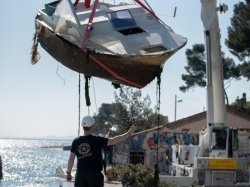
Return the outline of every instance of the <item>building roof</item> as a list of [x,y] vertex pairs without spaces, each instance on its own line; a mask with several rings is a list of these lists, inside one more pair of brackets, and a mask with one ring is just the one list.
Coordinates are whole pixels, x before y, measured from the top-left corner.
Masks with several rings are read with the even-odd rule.
[[[174,129],[181,128],[181,127],[185,128],[185,126],[195,123],[199,121],[203,121],[206,120],[206,111],[200,113],[184,118],[180,119],[176,121],[169,123],[164,124],[166,125],[161,125],[160,124],[159,129],[164,128],[165,128],[164,131],[168,132],[174,132]],[[245,120],[249,122],[249,128],[237,128],[240,130],[250,132],[250,115],[246,114],[236,110],[235,108],[231,106],[227,106],[227,113],[231,114]],[[159,127],[155,127],[150,129],[149,129],[135,133],[132,135],[136,135],[153,131],[157,130],[158,128]]]
[[[202,120],[206,119],[206,111],[199,113],[182,119],[169,123],[166,126],[171,129],[175,129],[192,123]],[[231,106],[227,106],[227,113],[229,113],[233,115],[243,119],[247,121],[249,121],[249,128],[246,130],[249,130],[250,132],[250,115],[246,114],[236,110],[235,108]]]

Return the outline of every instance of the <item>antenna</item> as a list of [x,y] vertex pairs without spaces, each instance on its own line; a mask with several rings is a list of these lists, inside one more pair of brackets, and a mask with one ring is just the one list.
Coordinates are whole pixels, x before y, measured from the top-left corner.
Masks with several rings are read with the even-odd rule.
[[174,12],[173,18],[174,16],[175,18],[177,11],[177,7],[175,7]]
[[[175,6],[174,9],[173,16],[172,14],[170,15],[162,14],[158,14],[158,15],[166,17],[176,17],[177,11],[177,6]],[[172,10],[172,7],[171,8]]]

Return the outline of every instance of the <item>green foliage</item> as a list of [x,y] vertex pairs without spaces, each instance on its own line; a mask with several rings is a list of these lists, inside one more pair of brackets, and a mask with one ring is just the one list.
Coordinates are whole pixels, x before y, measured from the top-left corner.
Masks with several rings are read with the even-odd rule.
[[[113,168],[107,170],[107,172],[106,176],[109,181],[121,181],[123,185],[123,186],[144,187],[153,187],[154,185],[154,170],[148,167],[141,164],[135,164],[137,165],[129,164],[125,165],[119,164],[121,165],[116,165],[112,167]],[[158,187],[174,187],[174,185],[172,185],[164,183],[160,183],[159,185],[158,183]]]
[[[95,130],[94,129],[94,133],[99,134],[105,135],[109,133],[109,136],[113,136],[126,131],[130,127],[124,127],[122,122],[122,118],[127,112],[125,108],[119,103],[113,103],[111,104],[103,103],[98,110],[98,115],[97,113],[94,117],[98,124]],[[114,128],[120,129],[119,131],[115,131]]]
[[[228,38],[225,42],[231,53],[236,56],[239,60],[244,63],[236,65],[232,58],[226,58],[223,52],[222,53],[223,71],[225,80],[238,79],[242,76],[247,78],[247,80],[250,80],[250,36],[250,0],[245,0],[245,2],[241,2],[237,3],[234,7],[234,14],[231,20],[231,25],[228,29]],[[185,92],[192,88],[196,86],[202,87],[206,87],[206,74],[205,53],[205,49],[203,44],[195,44],[192,49],[186,49],[187,64],[189,65],[185,66],[187,73],[182,75],[182,80],[186,83],[180,87],[181,91]]]
[[205,48],[203,44],[195,44],[194,46],[193,44],[193,49],[188,49],[186,50],[187,64],[189,65],[185,66],[185,70],[187,71],[187,74],[183,74],[182,76],[182,80],[185,81],[185,85],[181,86],[180,89],[181,91],[185,92],[192,87],[197,85],[201,87],[205,87],[206,83],[205,77],[206,69],[206,65],[204,60],[205,58]]
[[[122,86],[116,94],[115,92],[115,101],[117,102],[111,104],[103,103],[99,109],[97,114],[94,116],[98,124],[95,130],[95,133],[105,135],[108,133],[111,137],[125,132],[128,130],[133,123],[136,123],[138,127],[138,131],[140,131],[155,127],[158,125],[158,118],[159,120],[159,125],[163,125],[166,121],[165,117],[153,111],[154,110],[150,107],[151,103],[150,97],[147,95],[146,97],[142,97],[142,94],[140,90],[129,87]],[[116,130],[113,130],[115,126]]]
[[250,78],[250,62],[245,62],[240,65],[240,69],[242,76],[246,77],[249,82]]
[[238,57],[242,62],[244,58],[249,56],[250,50],[250,21],[249,23],[250,17],[250,5],[249,5],[246,0],[246,3],[242,2],[240,2],[234,6],[234,14],[232,18],[231,19],[231,25],[228,29],[228,39],[226,40],[226,44],[231,50],[232,54],[233,54]]
[[[130,124],[136,123],[138,127],[139,132],[140,131],[154,127],[157,125],[156,117],[157,115],[150,106],[151,105],[151,101],[149,96],[143,97],[142,96],[141,90],[125,86],[122,86],[118,93],[115,93],[115,99],[116,103],[122,106],[121,108],[123,108],[123,112],[119,113],[119,117],[120,123],[123,122],[123,124],[118,128],[121,130],[127,129],[132,125]],[[160,119],[161,124],[164,123],[164,118],[162,115]],[[120,110],[114,110],[114,113],[116,113]]]
[[234,6],[234,14],[232,18],[231,19],[231,25],[228,29],[228,38],[225,42],[228,47],[229,48],[231,53],[236,56],[239,60],[243,62],[239,67],[241,71],[242,76],[246,77],[249,81],[250,77],[250,59],[249,61],[250,53],[250,5],[250,1],[246,0],[244,4],[244,2],[240,2]]
[[[205,53],[205,49],[204,44],[195,44],[192,49],[188,49],[186,50],[187,66],[185,66],[185,71],[186,69],[187,73],[182,75],[182,80],[186,83],[180,87],[180,90],[184,92],[188,91],[191,88],[197,86],[201,87],[205,87],[206,85],[206,70]],[[222,59],[224,78],[225,80],[229,80],[233,78],[235,79],[239,79],[240,75],[240,71],[239,67],[235,65],[234,61],[230,58],[226,58],[223,52],[222,51],[221,57],[222,55]]]
[[[115,93],[115,97],[116,103],[121,105],[123,109],[123,114],[119,113],[120,123],[123,122],[123,123],[120,127],[119,125],[119,130],[124,130],[125,127],[126,131],[131,125],[132,123],[136,123],[139,131],[147,129],[154,127],[158,125],[158,115],[155,111],[154,113],[153,110],[150,106],[151,104],[151,100],[149,96],[142,97],[142,95],[141,90],[125,86],[122,86],[118,93]],[[162,116],[159,117],[160,125],[161,125],[165,122],[165,118]],[[114,110],[114,113],[117,113],[117,110]]]
[[125,119],[123,120],[125,120],[131,124],[134,120],[138,120],[143,118],[146,116],[147,116],[152,113],[152,109],[150,108],[151,102],[150,97],[147,95],[146,97],[142,97],[142,95],[141,90],[125,86],[122,86],[118,93],[119,94],[115,93],[115,99],[116,103],[120,103],[127,112],[123,115]]
[[145,166],[141,164],[135,164],[137,165],[130,164],[126,164],[128,165],[117,165],[112,168],[107,170],[107,174],[106,176],[108,180],[115,181],[121,181],[123,185],[124,186],[128,185],[132,186],[141,187],[150,187],[154,186],[154,172],[152,169]]

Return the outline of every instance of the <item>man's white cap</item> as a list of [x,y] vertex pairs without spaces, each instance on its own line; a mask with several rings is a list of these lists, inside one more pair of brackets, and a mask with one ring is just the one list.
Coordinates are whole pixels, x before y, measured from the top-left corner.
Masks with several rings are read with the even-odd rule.
[[90,127],[94,125],[95,121],[95,119],[93,117],[89,116],[85,116],[82,120],[82,124],[81,122],[82,127]]

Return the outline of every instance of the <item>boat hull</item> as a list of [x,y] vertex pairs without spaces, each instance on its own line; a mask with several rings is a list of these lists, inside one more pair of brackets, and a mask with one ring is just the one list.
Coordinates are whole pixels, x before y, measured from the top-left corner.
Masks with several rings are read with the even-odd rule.
[[37,35],[38,41],[43,48],[54,58],[59,62],[68,68],[72,70],[83,74],[87,76],[92,76],[96,77],[110,81],[114,83],[126,85],[139,88],[143,88],[153,80],[155,79],[155,77],[161,73],[165,62],[168,58],[174,54],[178,49],[174,51],[168,52],[158,55],[119,55],[107,54],[99,52],[92,50],[84,51],[80,48],[62,37],[56,34],[44,25],[36,21],[36,28],[40,30]]

